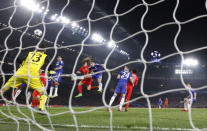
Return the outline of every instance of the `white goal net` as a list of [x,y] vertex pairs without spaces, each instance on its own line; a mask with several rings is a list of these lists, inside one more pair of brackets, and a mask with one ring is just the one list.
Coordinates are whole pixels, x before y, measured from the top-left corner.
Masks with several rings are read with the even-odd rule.
[[[0,108],[0,126],[5,123],[15,125],[16,130],[22,130],[22,121],[27,130],[32,130],[36,128],[43,130],[57,130],[56,127],[63,127],[76,130],[78,131],[82,129],[87,128],[98,130],[127,130],[127,127],[113,125],[114,109],[120,105],[109,106],[106,94],[111,87],[110,83],[113,79],[112,72],[122,69],[126,65],[139,64],[143,66],[139,82],[140,84],[139,90],[141,95],[130,100],[129,102],[132,103],[141,99],[145,99],[147,103],[148,123],[148,127],[135,125],[130,129],[138,130],[200,130],[194,123],[192,116],[191,107],[188,110],[188,121],[190,128],[165,128],[154,126],[151,98],[158,97],[164,94],[181,91],[188,91],[193,98],[191,91],[187,87],[186,82],[182,73],[180,73],[179,82],[180,80],[183,86],[149,94],[145,92],[145,77],[148,70],[148,65],[155,62],[148,60],[145,54],[147,49],[150,44],[157,44],[153,47],[158,47],[166,43],[155,43],[151,42],[151,34],[158,31],[163,30],[169,27],[173,29],[173,33],[169,34],[172,39],[171,46],[173,45],[174,50],[168,49],[170,53],[162,55],[158,60],[164,61],[173,57],[177,57],[183,62],[186,55],[191,54],[205,50],[207,46],[198,47],[186,49],[181,48],[182,46],[183,28],[190,28],[188,24],[207,18],[206,10],[207,8],[206,1],[201,0],[197,3],[202,3],[202,11],[191,15],[192,17],[182,16],[183,11],[182,8],[190,0],[173,0],[173,2],[169,0],[140,0],[134,4],[129,2],[131,8],[121,9],[120,5],[124,0],[117,0],[111,5],[107,5],[113,8],[113,12],[109,13],[99,13],[97,10],[97,3],[103,3],[106,1],[88,0],[82,0],[78,2],[86,3],[81,6],[77,6],[76,14],[70,13],[76,0],[65,0],[64,2],[45,0],[0,0],[0,31],[1,35],[0,51],[1,55],[0,62],[1,88],[5,85],[9,77],[16,76],[16,72],[19,67],[18,63],[18,59],[22,57],[22,53],[30,51],[37,51],[42,43],[47,43],[45,49],[53,51],[50,54],[51,60],[45,67],[45,74],[51,66],[62,49],[68,50],[62,53],[65,61],[69,61],[70,65],[64,65],[71,67],[71,72],[65,72],[61,77],[65,77],[66,81],[73,77],[73,83],[70,88],[70,91],[66,91],[69,97],[66,102],[68,106],[63,110],[59,110],[47,108],[44,117],[37,114],[39,111],[32,108],[30,102],[29,88],[26,88],[24,93],[25,97],[24,104],[19,104],[16,100],[11,101],[1,93],[2,108]],[[78,110],[73,105],[74,101],[77,102],[74,97],[74,93],[77,89],[78,82],[81,78],[76,73],[81,64],[83,57],[91,56],[95,59],[100,59],[95,56],[87,55],[87,50],[93,52],[95,47],[106,48],[103,46],[109,46],[111,47],[103,61],[104,67],[102,71],[107,77],[103,83],[102,102],[102,106],[93,107],[88,110]],[[113,37],[117,33],[116,30],[120,24],[120,19],[137,10],[141,14],[139,18],[131,18],[127,21],[136,21],[140,26],[131,28],[137,28],[136,32],[127,35],[118,40]],[[90,125],[83,125],[79,124],[77,117],[86,114],[90,114],[103,109],[108,113],[108,125],[96,125],[96,122]],[[141,49],[136,52],[139,56],[135,59],[131,59],[128,55],[131,53],[117,48],[123,44],[122,43],[139,36],[142,36],[143,42]],[[97,27],[93,24],[103,20],[107,21],[114,20],[113,24],[108,32],[104,33],[108,35],[108,40],[103,39],[98,33],[94,35],[94,31]],[[127,56],[127,59],[118,66],[110,60],[112,56],[117,50],[121,54],[116,57]],[[62,124],[56,123],[56,119],[64,119],[66,114],[71,114],[71,120]],[[154,8],[163,8],[167,10],[153,14]],[[79,37],[79,39],[71,42],[66,40],[69,37]],[[166,18],[162,17],[162,12],[170,12],[171,15]],[[7,62],[8,56],[13,53],[16,55],[12,58],[12,62]],[[69,14],[75,16],[81,16],[73,20],[66,17]],[[5,67],[12,66],[13,73],[5,71]],[[87,12],[81,14],[77,12],[83,8],[88,8]],[[201,86],[194,89],[197,91],[205,89],[207,86]],[[74,57],[67,51],[77,53]],[[180,71],[184,70],[183,63],[179,68]],[[99,22],[105,26],[108,26],[105,22]],[[60,8],[62,9],[55,12],[55,8]],[[42,118],[48,124],[42,123]],[[91,43],[92,39],[98,42]],[[106,108],[110,108],[109,112],[106,111]],[[84,27],[81,27],[81,23],[84,23]],[[116,65],[116,67],[110,66],[111,64]],[[55,25],[56,31],[52,29]],[[66,30],[70,30],[70,36],[69,34]],[[13,87],[11,94],[15,91]],[[94,17],[94,12],[98,14]],[[64,42],[63,37],[67,37]],[[58,100],[61,101],[61,95]],[[93,119],[99,121],[99,118]],[[197,11],[194,7],[193,11]],[[47,80],[46,86],[49,84]],[[155,19],[156,23],[152,20]]]

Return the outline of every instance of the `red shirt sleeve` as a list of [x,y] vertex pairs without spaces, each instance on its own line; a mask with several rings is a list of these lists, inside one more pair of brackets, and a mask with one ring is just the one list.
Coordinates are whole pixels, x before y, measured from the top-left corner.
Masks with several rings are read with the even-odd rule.
[[83,67],[81,67],[80,70],[80,72],[83,72]]
[[138,82],[138,77],[137,75],[135,81],[134,85],[137,86]]

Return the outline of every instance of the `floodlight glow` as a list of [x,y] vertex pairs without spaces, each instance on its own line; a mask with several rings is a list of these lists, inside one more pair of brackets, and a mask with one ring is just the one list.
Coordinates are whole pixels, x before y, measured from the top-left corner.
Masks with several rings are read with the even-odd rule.
[[99,42],[102,42],[104,40],[102,36],[100,34],[96,33],[95,32],[92,36],[92,40]]
[[68,24],[70,21],[69,19],[63,16],[60,17],[62,23]]
[[28,9],[35,11],[39,11],[39,4],[36,4],[35,1],[31,0],[21,0],[21,5]]
[[191,70],[185,70],[175,69],[175,74],[193,74],[193,71]]
[[51,20],[55,20],[57,16],[57,14],[51,16]]
[[77,23],[73,22],[72,24],[72,28],[75,28],[77,25]]
[[198,60],[190,58],[185,60],[181,63],[184,65],[189,66],[197,66],[198,64]]
[[109,48],[116,46],[115,42],[113,41],[109,41],[108,43],[108,47],[111,47]]

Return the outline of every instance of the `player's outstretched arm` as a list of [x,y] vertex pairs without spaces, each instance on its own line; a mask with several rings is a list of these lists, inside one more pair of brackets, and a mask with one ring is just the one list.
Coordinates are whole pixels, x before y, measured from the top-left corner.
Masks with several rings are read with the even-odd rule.
[[79,71],[75,72],[78,74],[81,74],[81,72]]
[[134,81],[132,77],[130,77],[130,81],[132,84],[134,88]]

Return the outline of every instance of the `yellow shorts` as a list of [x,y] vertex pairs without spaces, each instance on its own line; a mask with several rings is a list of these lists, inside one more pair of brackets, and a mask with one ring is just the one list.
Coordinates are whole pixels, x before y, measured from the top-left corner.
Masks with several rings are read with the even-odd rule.
[[[16,88],[22,84],[24,83],[28,85],[29,83],[29,87],[30,87],[35,90],[36,90],[40,93],[44,92],[45,90],[45,88],[41,81],[39,77],[30,77],[30,80],[28,84],[28,77],[26,76],[22,77],[18,77],[17,75],[16,80],[15,82],[15,77],[13,75],[7,82],[4,87],[5,90],[6,88],[6,90],[10,88],[10,87],[15,88]],[[14,84],[15,83],[15,86]]]

